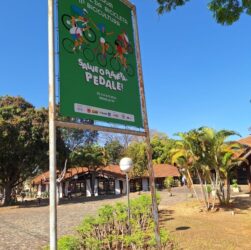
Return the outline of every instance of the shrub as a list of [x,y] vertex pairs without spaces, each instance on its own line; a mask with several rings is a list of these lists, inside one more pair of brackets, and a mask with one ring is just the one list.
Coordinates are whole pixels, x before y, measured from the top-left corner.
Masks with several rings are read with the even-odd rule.
[[58,250],[76,250],[80,248],[78,248],[79,244],[78,239],[76,237],[72,236],[64,236],[58,240]]
[[[128,208],[125,203],[117,203],[113,206],[109,205],[105,205],[98,210],[98,216],[94,217],[86,217],[77,229],[78,237],[66,236],[59,240],[59,250],[70,249],[102,250],[107,249],[156,249],[156,243],[154,233],[154,225],[151,210],[151,196],[147,195],[143,195],[138,198],[131,201],[131,217],[130,221],[131,227],[131,232],[130,234],[127,222],[128,218],[127,216]],[[169,234],[161,229],[161,242],[164,248],[169,241]],[[158,195],[157,201],[160,200]]]
[[211,185],[206,185],[206,187],[205,188],[207,193],[210,194],[212,192],[212,188]]
[[233,179],[232,182],[232,188],[238,188],[238,186],[237,179]]
[[174,178],[171,176],[169,176],[165,178],[164,183],[165,188],[170,192],[172,187],[174,184]]

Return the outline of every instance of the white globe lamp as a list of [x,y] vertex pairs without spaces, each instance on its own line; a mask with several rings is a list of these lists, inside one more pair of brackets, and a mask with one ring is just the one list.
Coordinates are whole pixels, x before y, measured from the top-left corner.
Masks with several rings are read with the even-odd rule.
[[128,174],[130,170],[131,170],[133,166],[133,162],[131,158],[125,157],[121,159],[119,164],[120,166],[121,171],[125,173],[126,175],[126,188],[128,204],[128,224],[129,234],[131,233],[130,216],[130,206],[129,191],[130,193],[129,188],[129,181]]
[[120,166],[121,171],[126,173],[130,173],[128,172],[132,169],[133,165],[133,162],[131,158],[125,157],[121,159],[119,164]]

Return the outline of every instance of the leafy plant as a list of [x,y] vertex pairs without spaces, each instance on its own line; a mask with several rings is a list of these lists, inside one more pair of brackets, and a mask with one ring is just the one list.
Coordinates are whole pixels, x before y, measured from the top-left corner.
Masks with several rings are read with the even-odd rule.
[[165,188],[170,192],[171,192],[171,189],[174,184],[174,178],[170,176],[169,176],[165,178],[164,183]]
[[[127,218],[128,208],[125,203],[116,203],[114,206],[106,205],[100,208],[96,217],[86,217],[77,229],[78,234],[77,237],[66,236],[59,240],[59,249],[87,249],[85,250],[94,249],[100,250],[107,249],[156,249],[156,243],[154,233],[154,225],[151,210],[151,197],[147,195],[143,195],[138,198],[131,201],[131,213],[130,224],[131,226],[130,231],[127,223],[128,217]],[[164,250],[170,240],[170,235],[162,229],[160,233],[161,237],[161,242]],[[159,195],[157,199],[159,203]]]
[[207,193],[210,194],[212,192],[212,188],[211,185],[206,185],[206,187],[205,188]]
[[238,188],[238,186],[237,179],[233,179],[232,182],[232,188]]

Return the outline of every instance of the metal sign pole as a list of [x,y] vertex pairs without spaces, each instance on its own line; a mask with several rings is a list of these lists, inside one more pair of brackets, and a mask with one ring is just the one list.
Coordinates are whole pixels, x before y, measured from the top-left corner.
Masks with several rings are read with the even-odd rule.
[[130,213],[130,200],[129,196],[130,192],[129,187],[129,180],[128,173],[126,173],[126,178],[127,192],[128,209],[128,230],[130,235],[131,233],[131,229],[130,218],[131,220],[130,216],[131,218]]
[[54,60],[54,0],[48,0],[48,47],[49,55],[48,53],[49,59],[49,155],[50,189],[50,231],[50,250],[57,250],[57,220],[56,185],[56,127],[55,122],[56,118],[55,103],[55,70],[54,65],[55,67]]
[[150,134],[149,130],[147,113],[145,97],[145,93],[143,79],[142,67],[141,60],[140,51],[139,40],[138,29],[136,12],[136,8],[134,5],[132,9],[133,15],[134,27],[135,35],[135,39],[137,58],[138,72],[141,101],[143,118],[145,132],[146,134],[146,141],[147,149],[148,168],[149,176],[150,188],[152,200],[152,210],[154,222],[155,237],[157,245],[157,249],[161,249],[161,244],[159,226],[158,209],[156,195],[156,190],[155,185],[153,168],[152,159],[152,149],[150,143]]

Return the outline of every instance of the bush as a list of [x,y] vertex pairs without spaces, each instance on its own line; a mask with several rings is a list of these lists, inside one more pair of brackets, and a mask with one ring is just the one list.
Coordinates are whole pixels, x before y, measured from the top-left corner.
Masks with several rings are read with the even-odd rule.
[[72,236],[64,236],[58,240],[58,250],[76,250],[80,248],[78,248],[79,244],[78,239],[76,237]]
[[164,183],[165,188],[170,192],[172,187],[174,184],[174,178],[171,176],[169,176],[165,178]]
[[210,194],[212,191],[212,189],[211,185],[206,185],[205,189],[208,194]]
[[232,188],[238,188],[238,186],[237,179],[233,179],[232,182]]
[[[127,223],[127,212],[128,212],[126,204],[122,203],[117,203],[113,206],[109,205],[105,205],[98,210],[98,217],[86,217],[77,229],[78,233],[78,237],[76,238],[69,236],[64,237],[59,240],[60,250],[69,249],[90,249],[94,250],[115,249],[156,249],[156,243],[154,233],[154,225],[151,210],[151,196],[147,195],[143,195],[138,198],[131,201],[131,217],[130,221],[131,227],[131,233],[129,233],[129,229]],[[161,242],[164,248],[169,243],[169,234],[163,230],[161,230]],[[159,203],[159,196],[158,201]]]

